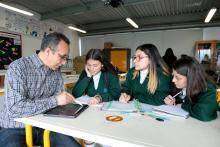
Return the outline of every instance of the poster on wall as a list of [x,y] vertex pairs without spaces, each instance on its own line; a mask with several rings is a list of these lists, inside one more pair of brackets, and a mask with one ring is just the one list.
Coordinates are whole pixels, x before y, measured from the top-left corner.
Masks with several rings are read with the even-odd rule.
[[22,34],[34,36],[32,37],[43,37],[43,36],[53,32],[58,32],[63,33],[64,31],[64,27],[59,25],[53,24],[55,23],[43,22],[41,21],[36,18],[31,18],[23,15],[17,14],[13,12],[6,10],[5,11],[5,26],[8,30],[17,32]]
[[21,58],[22,56],[22,54],[21,49],[22,51],[21,44],[21,36],[17,34],[6,33],[4,32],[0,32],[0,68],[3,69],[7,66],[12,62],[17,59]]

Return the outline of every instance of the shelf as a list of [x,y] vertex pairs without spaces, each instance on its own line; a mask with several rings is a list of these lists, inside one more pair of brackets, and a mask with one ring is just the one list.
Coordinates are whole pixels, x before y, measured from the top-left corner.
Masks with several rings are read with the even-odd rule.
[[220,49],[220,40],[203,40],[201,41],[196,41],[196,45],[195,43],[196,49],[195,56],[200,63],[205,63],[203,62],[205,55],[208,56],[209,60],[209,65],[206,64],[205,68],[207,68],[204,70],[208,70],[215,71],[216,69],[217,63],[217,59],[220,52],[220,50],[217,49]]

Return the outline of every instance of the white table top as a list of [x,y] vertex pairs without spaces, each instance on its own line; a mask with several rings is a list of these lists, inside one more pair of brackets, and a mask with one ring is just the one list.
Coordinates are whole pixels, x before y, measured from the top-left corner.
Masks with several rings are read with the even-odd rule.
[[[46,129],[57,132],[76,137],[91,141],[93,141],[115,147],[143,147],[141,146],[150,147],[197,147],[195,146],[204,147],[218,147],[220,144],[220,117],[217,119],[210,122],[202,122],[192,118],[186,119],[178,119],[166,120],[163,122],[158,121],[153,118],[146,115],[142,116],[134,114],[132,115],[115,112],[100,111],[100,107],[90,106],[88,109],[75,119],[70,118],[66,118],[48,117],[42,115],[38,115],[27,118],[22,118],[16,119],[16,121]],[[112,115],[115,114],[122,116],[124,119],[120,122],[110,122],[105,120],[106,116]]]

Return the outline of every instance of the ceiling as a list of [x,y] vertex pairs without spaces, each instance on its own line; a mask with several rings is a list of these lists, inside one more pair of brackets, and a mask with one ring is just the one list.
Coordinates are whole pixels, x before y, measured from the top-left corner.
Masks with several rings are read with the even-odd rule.
[[[124,32],[141,31],[160,30],[169,29],[188,28],[203,27],[220,26],[220,11],[218,10],[210,23],[206,24],[204,22],[205,17],[210,8],[215,7],[219,9],[220,7],[220,0],[123,0],[124,4],[116,8],[111,7],[113,6],[103,4],[108,0],[0,0],[2,2],[8,4],[17,4],[23,6],[40,14],[42,20],[53,19],[68,25],[73,24],[82,29],[86,30],[88,34],[83,34],[79,33],[80,36],[113,33]],[[138,30],[134,28],[125,20],[128,17],[132,18],[139,26]]]

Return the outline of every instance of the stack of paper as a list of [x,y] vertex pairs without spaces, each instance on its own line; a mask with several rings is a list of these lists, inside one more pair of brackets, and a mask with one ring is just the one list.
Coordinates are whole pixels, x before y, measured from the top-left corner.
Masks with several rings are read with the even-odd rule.
[[122,103],[118,101],[110,101],[112,102],[108,102],[104,103],[103,108],[102,106],[101,110],[113,111],[126,112],[137,112],[138,110],[138,108],[136,107],[134,102],[124,103]]
[[160,105],[162,106],[157,106],[152,109],[154,109],[153,112],[156,113],[164,115],[168,115],[173,116],[185,118],[185,119],[189,117],[189,113],[185,111],[181,108],[177,106],[169,105]]

